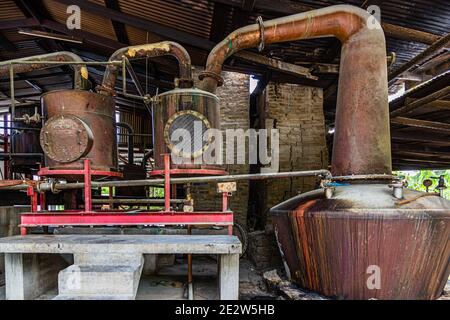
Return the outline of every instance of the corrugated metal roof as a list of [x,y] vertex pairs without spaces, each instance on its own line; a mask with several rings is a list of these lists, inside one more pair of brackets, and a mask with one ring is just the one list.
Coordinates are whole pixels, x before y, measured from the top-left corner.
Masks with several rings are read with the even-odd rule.
[[25,18],[24,14],[21,12],[19,8],[15,5],[14,1],[10,0],[1,0],[0,3],[0,20],[12,20]]
[[139,17],[181,30],[201,37],[209,38],[209,33],[211,26],[213,5],[205,0],[154,0],[146,2],[139,0],[129,0],[127,1],[120,1],[120,8],[122,12],[134,15],[138,15]]
[[[106,17],[95,15],[85,10],[81,10],[81,29],[97,35],[105,37],[110,39],[117,40],[112,24],[111,20]],[[65,24],[69,15],[66,11],[68,6],[53,0],[43,0],[43,3],[53,19],[58,22]]]

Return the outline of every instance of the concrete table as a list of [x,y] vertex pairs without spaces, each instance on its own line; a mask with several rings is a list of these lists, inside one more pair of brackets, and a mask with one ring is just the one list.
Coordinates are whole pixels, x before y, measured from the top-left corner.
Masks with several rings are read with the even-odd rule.
[[[44,293],[58,282],[58,272],[60,272],[60,286],[62,269],[67,267],[58,254],[74,254],[75,264],[85,265],[92,264],[96,265],[105,264],[111,266],[118,265],[113,261],[120,260],[121,267],[129,260],[131,265],[137,262],[136,257],[141,257],[145,254],[219,254],[219,283],[220,299],[238,299],[239,279],[239,255],[241,251],[241,243],[237,237],[225,235],[27,235],[4,238],[0,238],[0,253],[5,253],[6,299],[33,299]],[[138,281],[140,277],[139,270]]]

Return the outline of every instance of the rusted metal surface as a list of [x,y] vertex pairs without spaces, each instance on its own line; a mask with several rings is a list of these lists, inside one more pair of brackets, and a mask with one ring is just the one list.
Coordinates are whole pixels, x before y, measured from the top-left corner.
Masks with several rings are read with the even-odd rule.
[[[422,193],[408,189],[404,190],[404,200],[413,199],[409,202],[393,198],[391,189],[386,185],[373,184],[337,187],[331,199],[326,199],[322,190],[317,190],[303,195],[274,207],[271,211],[280,248],[288,271],[293,280],[303,287],[323,294],[330,297],[349,299],[434,299],[440,296],[450,273],[450,202],[438,197],[416,197]],[[370,273],[369,266],[379,266],[381,279],[379,289],[370,289],[367,284]]]
[[[164,167],[162,154],[170,153],[169,145],[166,140],[169,134],[167,127],[168,122],[179,114],[181,116],[187,112],[194,112],[202,115],[208,123],[209,128],[220,129],[220,113],[217,96],[208,92],[196,89],[176,89],[162,94],[158,96],[153,108],[153,139],[155,166],[155,170],[160,170]],[[210,169],[217,168],[217,166],[202,164],[200,159],[199,164],[193,164],[197,158],[202,157],[203,152],[194,154],[194,158],[188,159],[192,164],[182,164],[178,165],[172,164],[172,169],[179,168],[195,168]]]
[[[75,130],[73,135],[61,135],[55,134],[51,135],[51,139],[47,141],[52,148],[56,145],[62,146],[62,144],[73,146],[76,150],[76,154],[67,161],[64,157],[64,151],[61,155],[62,147],[56,153],[46,153],[46,164],[52,169],[62,169],[79,170],[83,169],[83,158],[87,158],[91,160],[91,169],[105,171],[117,171],[117,150],[115,120],[115,105],[112,97],[105,96],[91,92],[72,90],[62,90],[47,93],[42,96],[41,100],[45,121],[51,121],[52,116],[60,120],[65,117],[66,121],[62,121],[67,124],[67,120],[71,118],[71,129],[69,131]],[[84,125],[80,125],[80,121],[74,121],[77,118],[82,121],[92,131],[93,143],[89,151],[85,154],[84,150],[80,156],[80,147],[84,146],[85,149],[89,149],[89,145],[87,131],[83,134]],[[77,130],[83,131],[79,135]],[[43,128],[43,136],[45,136],[45,132]],[[49,148],[48,150],[56,150]]]
[[47,120],[40,133],[40,144],[46,155],[50,159],[56,162],[63,163],[68,163],[73,162],[87,155],[92,148],[94,137],[91,129],[83,120],[76,116],[69,114],[58,114]]
[[234,31],[215,47],[209,54],[205,71],[200,74],[201,83],[200,88],[213,93],[221,80],[220,75],[224,61],[229,57],[240,50],[259,46],[262,41],[266,44],[329,36],[336,36],[342,43],[336,121],[336,132],[334,136],[334,146],[332,164],[333,175],[375,174],[391,173],[391,165],[387,76],[386,48],[383,30],[379,25],[368,27],[368,20],[370,16],[367,11],[348,5],[338,5],[263,22],[263,28],[258,24],[249,25]]
[[[14,130],[14,134],[11,135],[11,153],[16,154],[35,154],[33,155],[43,154],[42,148],[40,147],[39,140],[39,130],[41,127],[41,123],[30,123],[25,126],[34,129],[28,130]],[[14,172],[25,173],[30,173],[30,170],[37,170],[38,166],[37,162],[41,161],[41,157],[23,156],[15,156],[11,164]],[[38,114],[42,114],[39,105],[31,105],[29,106],[20,106],[15,108],[15,113],[16,119],[24,116],[25,115],[33,115],[37,107]],[[19,127],[23,126],[22,121],[13,121],[13,127]]]
[[[109,60],[112,61],[121,60],[124,58],[131,59],[147,57],[147,58],[156,57],[167,55],[170,55],[174,57],[178,60],[180,72],[179,79],[179,87],[192,87],[191,60],[189,54],[182,46],[175,42],[169,41],[163,41],[163,42],[127,47],[122,48],[113,53]],[[118,66],[109,65],[106,69],[103,79],[102,84],[98,89],[99,92],[103,94],[109,95],[114,93],[114,88],[118,72]]]
[[[14,67],[14,73],[21,73],[30,72],[34,70],[39,70],[49,68],[55,65],[50,64],[45,64],[41,63],[46,61],[75,62],[79,63],[83,61],[79,56],[71,52],[65,51],[61,51],[48,54],[33,56],[25,58],[6,61],[0,62],[0,77],[6,77],[9,73],[9,67],[12,63]],[[85,85],[88,78],[88,73],[87,69],[85,65],[78,64],[73,66],[75,70],[74,89],[82,89]],[[28,63],[26,64],[20,64],[21,61],[25,61],[29,62],[35,61],[40,63],[33,64]]]

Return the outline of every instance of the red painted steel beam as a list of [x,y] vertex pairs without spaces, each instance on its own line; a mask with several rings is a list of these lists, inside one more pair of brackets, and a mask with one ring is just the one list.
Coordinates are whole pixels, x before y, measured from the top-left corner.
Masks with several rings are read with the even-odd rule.
[[136,214],[128,213],[121,213],[106,211],[86,214],[81,212],[41,213],[25,213],[21,215],[21,227],[48,226],[77,226],[92,225],[96,226],[103,225],[233,225],[233,213],[229,212],[195,212],[191,213],[181,212],[167,212],[163,213],[147,212],[143,212]]

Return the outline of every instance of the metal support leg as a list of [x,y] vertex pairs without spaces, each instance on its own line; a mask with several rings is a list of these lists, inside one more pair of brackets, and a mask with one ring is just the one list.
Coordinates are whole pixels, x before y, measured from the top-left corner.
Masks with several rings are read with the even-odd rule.
[[89,212],[92,211],[91,192],[92,192],[91,187],[91,175],[90,160],[88,159],[84,159],[84,184],[85,182],[84,191],[84,198],[85,212]]
[[[192,254],[188,254],[187,256],[188,260],[188,300],[194,300],[194,296],[193,279],[192,260]],[[188,234],[191,235],[192,233],[192,227],[190,226],[188,226]]]
[[113,194],[113,187],[109,187],[108,192],[109,190],[108,194],[110,202],[109,203],[109,209],[112,210],[114,209]]
[[166,212],[170,211],[171,188],[170,181],[170,155],[168,154],[164,154],[164,187],[165,209]]
[[27,193],[28,196],[30,196],[31,206],[31,211],[33,212],[37,212],[37,208],[38,200],[37,194],[35,191],[33,186],[28,186]]

